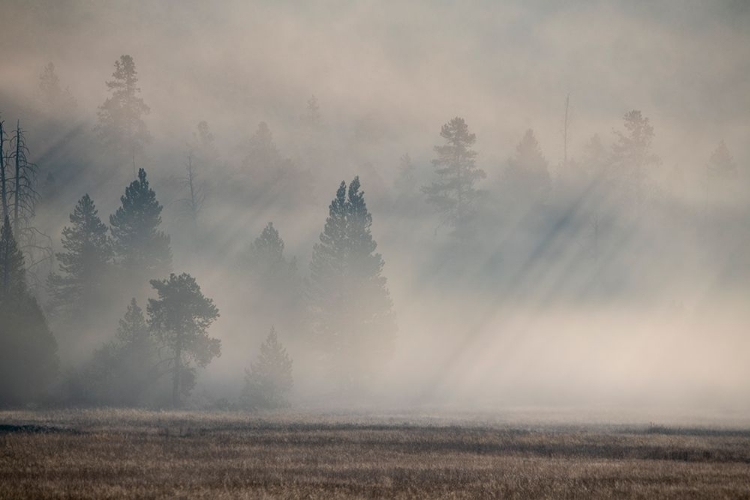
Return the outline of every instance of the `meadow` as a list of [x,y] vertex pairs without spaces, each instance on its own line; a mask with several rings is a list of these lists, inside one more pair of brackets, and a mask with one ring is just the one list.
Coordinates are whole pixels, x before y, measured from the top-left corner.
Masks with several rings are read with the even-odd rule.
[[666,426],[649,423],[589,423],[572,419],[503,418],[464,414],[437,417],[429,412],[405,414],[295,412],[266,414],[228,412],[108,410],[10,411],[0,412],[0,499],[89,498],[412,498],[750,498],[750,428],[739,426]]

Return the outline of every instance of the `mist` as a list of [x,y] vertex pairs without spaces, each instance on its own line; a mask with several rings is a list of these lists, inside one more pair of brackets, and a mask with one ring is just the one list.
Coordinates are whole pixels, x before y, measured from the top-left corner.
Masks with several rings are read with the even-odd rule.
[[[47,237],[52,254],[62,252],[61,235],[78,200],[89,193],[105,226],[121,204],[120,197],[142,167],[162,208],[160,230],[170,236],[172,273],[189,273],[220,311],[208,334],[221,342],[221,355],[196,371],[196,386],[185,402],[195,407],[230,407],[242,391],[244,378],[273,325],[293,362],[292,407],[430,409],[578,408],[677,409],[725,414],[747,410],[750,403],[750,318],[747,306],[750,284],[750,6],[741,1],[632,3],[595,2],[564,6],[542,1],[467,4],[444,2],[223,2],[220,6],[198,1],[106,3],[67,1],[1,2],[0,116],[9,131],[19,119],[37,172],[39,197],[30,225]],[[338,363],[327,356],[344,348],[317,349],[313,265],[331,203],[342,180],[350,187],[358,177],[369,214],[396,329],[386,355],[366,354]],[[63,393],[65,374],[87,364],[96,350],[113,339],[132,296],[144,310],[155,293],[147,280],[168,278],[168,271],[138,280],[110,280],[104,301],[84,326],[56,318],[46,277],[59,269],[59,259],[48,258],[26,274],[57,341],[61,375],[49,391]],[[477,193],[469,214],[446,217],[423,189],[439,179],[436,147],[447,144],[440,129],[459,116],[475,136],[476,168],[485,172],[469,187]],[[114,69],[122,54],[133,57],[141,97],[150,110],[142,118],[151,139],[124,157],[102,142],[96,129]],[[283,240],[284,276],[253,267],[253,244],[270,222]],[[74,105],[47,102],[39,80],[49,62]],[[629,135],[627,114],[636,109],[653,129],[653,141]],[[194,164],[201,206],[190,212],[186,167]],[[721,143],[730,154],[731,173],[716,175],[710,166]],[[640,160],[619,151],[626,137],[644,149]],[[530,155],[541,153],[528,163],[522,144],[531,129]],[[205,121],[213,141],[201,143],[199,123]],[[540,178],[514,174],[528,168],[547,172]],[[592,153],[594,135],[600,139],[600,157]],[[27,265],[39,256],[28,250]],[[332,314],[332,324],[349,320]]]

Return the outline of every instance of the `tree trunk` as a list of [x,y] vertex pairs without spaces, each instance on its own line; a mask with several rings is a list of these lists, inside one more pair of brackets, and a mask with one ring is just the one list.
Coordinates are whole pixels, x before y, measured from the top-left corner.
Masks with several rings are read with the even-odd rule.
[[19,217],[20,195],[21,197],[20,186],[21,158],[20,159],[21,146],[20,119],[17,123],[16,140],[15,169],[15,179],[14,190],[15,194],[14,199],[14,210],[13,229],[18,232],[19,222]]
[[2,122],[0,122],[0,191],[1,199],[2,217],[3,221],[8,215],[7,190],[6,163],[5,153],[4,151],[5,135]]
[[180,406],[180,380],[182,368],[181,357],[181,342],[178,340],[177,346],[175,352],[175,371],[173,381],[173,406],[176,408]]

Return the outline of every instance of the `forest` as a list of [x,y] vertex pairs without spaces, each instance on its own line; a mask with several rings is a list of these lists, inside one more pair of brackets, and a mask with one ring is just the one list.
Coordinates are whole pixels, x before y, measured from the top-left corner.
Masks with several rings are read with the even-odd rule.
[[438,113],[409,110],[410,117],[376,111],[383,94],[362,85],[360,98],[374,101],[357,115],[343,113],[334,82],[290,96],[286,86],[273,91],[272,76],[236,70],[214,90],[201,72],[204,60],[180,65],[207,96],[196,103],[166,63],[163,76],[146,51],[113,50],[105,65],[69,68],[50,57],[12,72],[0,92],[0,189],[3,221],[0,242],[0,403],[4,407],[125,407],[265,410],[294,407],[539,404],[614,402],[747,405],[746,314],[742,312],[750,284],[750,175],[746,135],[723,100],[713,108],[723,127],[702,127],[699,141],[650,98],[606,105],[604,118],[586,118],[591,99],[575,88],[557,88],[553,106],[531,108],[519,117],[498,107],[492,120],[455,98]]

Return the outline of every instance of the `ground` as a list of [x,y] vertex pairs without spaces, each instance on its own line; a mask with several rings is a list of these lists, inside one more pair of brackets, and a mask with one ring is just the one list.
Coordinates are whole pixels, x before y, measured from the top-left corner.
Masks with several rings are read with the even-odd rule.
[[750,429],[738,427],[674,426],[623,424],[544,422],[520,418],[509,419],[459,416],[437,418],[433,415],[288,413],[262,415],[233,412],[152,412],[137,410],[67,410],[54,412],[0,411],[0,499],[47,498],[327,498],[674,498],[750,498]]

